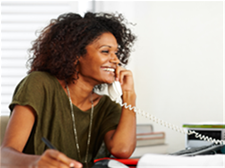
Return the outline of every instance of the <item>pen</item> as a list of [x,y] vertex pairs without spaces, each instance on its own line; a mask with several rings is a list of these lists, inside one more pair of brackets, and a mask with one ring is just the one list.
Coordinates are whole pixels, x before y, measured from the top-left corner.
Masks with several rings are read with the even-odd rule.
[[57,150],[46,138],[42,137],[42,141],[51,149],[53,149]]
[[[42,141],[51,149],[57,150],[46,138],[42,137]],[[73,166],[69,168],[75,168]]]

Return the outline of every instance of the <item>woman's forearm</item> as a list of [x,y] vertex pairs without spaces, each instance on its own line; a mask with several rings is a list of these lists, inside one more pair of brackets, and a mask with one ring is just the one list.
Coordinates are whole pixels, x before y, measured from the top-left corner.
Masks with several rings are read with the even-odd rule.
[[[135,112],[123,107],[122,110],[121,117],[117,128],[112,138],[112,146],[111,151],[114,156],[119,155],[121,155],[118,157],[126,158],[130,157],[134,150],[136,145],[136,114]],[[136,96],[137,95],[133,92],[124,92],[123,95],[123,101],[125,104],[125,101],[128,105],[135,106]]]

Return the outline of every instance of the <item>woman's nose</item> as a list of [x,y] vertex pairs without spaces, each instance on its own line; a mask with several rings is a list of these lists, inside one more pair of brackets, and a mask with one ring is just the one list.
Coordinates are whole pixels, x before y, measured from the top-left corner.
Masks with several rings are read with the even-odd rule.
[[112,54],[112,56],[110,60],[110,62],[116,64],[117,66],[120,62],[120,61],[117,56],[116,54]]

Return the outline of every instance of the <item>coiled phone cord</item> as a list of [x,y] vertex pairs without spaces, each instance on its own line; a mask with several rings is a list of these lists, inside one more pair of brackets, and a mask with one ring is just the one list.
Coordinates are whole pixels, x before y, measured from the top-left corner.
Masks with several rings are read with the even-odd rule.
[[141,110],[134,106],[132,107],[131,105],[127,105],[127,103],[122,103],[121,100],[117,99],[116,102],[117,103],[118,103],[123,107],[132,111],[132,110],[136,113],[140,115],[145,117],[146,118],[151,120],[156,123],[168,128],[172,129],[173,130],[181,133],[184,134],[190,135],[195,134],[195,137],[202,140],[207,141],[209,141],[215,144],[219,144],[223,145],[224,144],[225,146],[225,140],[222,140],[214,139],[210,137],[206,136],[194,131],[185,129],[182,128],[167,122],[156,117],[155,116]]

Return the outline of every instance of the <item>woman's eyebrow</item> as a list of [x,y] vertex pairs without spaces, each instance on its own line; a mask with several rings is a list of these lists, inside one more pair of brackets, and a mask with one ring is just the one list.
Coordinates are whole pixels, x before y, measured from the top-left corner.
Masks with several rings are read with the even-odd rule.
[[[112,46],[108,45],[103,45],[98,48],[107,47],[112,48]],[[119,50],[118,46],[117,48],[116,46],[116,50]]]
[[108,45],[103,45],[98,48],[107,47],[112,48],[112,46]]

